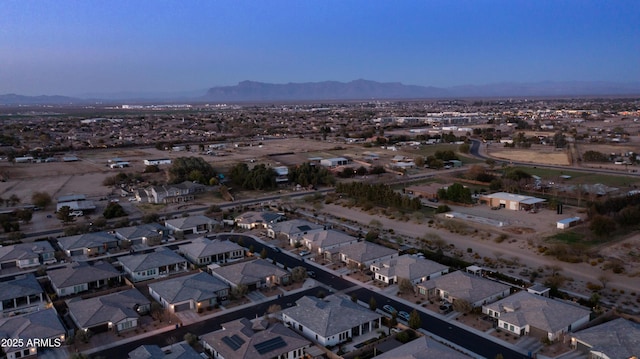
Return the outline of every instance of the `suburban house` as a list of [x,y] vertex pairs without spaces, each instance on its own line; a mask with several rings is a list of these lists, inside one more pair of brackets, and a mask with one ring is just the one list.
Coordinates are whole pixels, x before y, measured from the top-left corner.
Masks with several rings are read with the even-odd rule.
[[358,239],[343,232],[334,230],[324,230],[307,233],[302,236],[301,243],[315,254],[321,254],[328,250],[330,250],[342,246],[357,243]]
[[110,264],[106,262],[99,262],[92,265],[85,263],[67,263],[64,267],[48,270],[47,275],[56,293],[59,297],[71,295],[90,290],[102,288],[111,282],[118,283],[121,281],[121,273]]
[[143,345],[128,353],[128,359],[202,359],[202,357],[195,349],[185,342],[179,342],[171,345],[169,350],[166,351],[156,345]]
[[289,272],[263,259],[258,258],[254,260],[236,263],[221,267],[214,264],[209,265],[208,269],[212,275],[222,279],[232,287],[236,287],[240,285],[246,285],[250,291],[273,285],[285,285],[290,282],[291,276]]
[[349,160],[343,157],[338,157],[334,158],[322,159],[320,161],[320,165],[325,166],[323,167],[334,168],[340,166],[348,165],[349,164]]
[[453,303],[457,300],[465,300],[474,307],[479,307],[486,304],[508,296],[510,293],[510,286],[462,271],[456,271],[451,273],[441,276],[429,281],[418,284],[418,290],[420,294],[426,294],[430,297],[434,295],[439,298],[448,302]]
[[[4,346],[2,347],[7,359],[12,359],[28,357],[32,358],[38,356],[38,350],[41,345],[33,344],[33,339],[35,338],[49,341],[52,346],[58,345],[63,346],[67,336],[66,330],[59,318],[55,309],[51,308],[30,313],[22,316],[18,316],[0,319],[0,337],[9,339],[22,340],[25,346]],[[30,343],[34,345],[27,346]]]
[[192,274],[155,282],[148,285],[149,289],[149,294],[163,306],[173,313],[186,310],[192,310],[194,311],[203,310],[219,303],[227,298],[229,290],[229,285],[225,282],[205,272],[201,272]]
[[84,212],[93,211],[97,208],[96,207],[92,200],[88,200],[84,194],[72,194],[63,196],[57,198],[56,212],[60,210],[63,207],[69,207],[71,211],[80,211]]
[[300,359],[305,358],[305,349],[310,346],[311,342],[280,323],[272,323],[259,317],[252,322],[246,318],[242,318],[231,322],[223,323],[221,329],[201,336],[201,341],[204,348],[213,354],[213,359],[269,359],[273,358],[292,359]]
[[421,336],[421,337],[383,353],[375,357],[377,359],[419,359],[424,358],[453,359],[468,359],[470,357],[453,349],[426,336]]
[[249,211],[239,215],[234,218],[235,225],[239,227],[244,229],[265,228],[281,220],[283,216],[277,213],[268,211]]
[[170,233],[187,235],[190,234],[197,234],[210,232],[218,222],[215,220],[203,215],[197,215],[191,216],[177,218],[165,221],[165,226],[169,229]]
[[270,238],[276,238],[280,236],[287,240],[291,246],[294,246],[300,242],[302,236],[306,234],[325,229],[323,225],[313,223],[305,220],[297,219],[296,219],[275,223],[268,227],[267,232],[267,236]]
[[289,327],[299,332],[305,337],[315,341],[324,346],[332,346],[345,342],[354,337],[375,331],[381,324],[381,315],[375,312],[365,308],[345,297],[336,295],[332,295],[323,299],[307,296],[303,297],[296,301],[296,306],[284,309],[282,313],[282,321]]
[[519,336],[524,335],[530,335],[551,341],[559,340],[562,335],[579,328],[589,322],[590,310],[580,306],[533,294],[526,291],[522,291],[494,303],[483,306],[482,311],[497,321],[498,328]]
[[115,236],[121,243],[131,246],[143,245],[150,246],[158,245],[162,243],[162,240],[166,238],[168,230],[162,225],[155,223],[151,223],[149,224],[141,224],[141,225],[118,228],[114,230]]
[[623,318],[619,318],[614,320],[573,333],[571,340],[571,347],[589,355],[589,359],[593,359],[636,358],[640,357],[640,324]]
[[484,195],[479,198],[479,202],[482,204],[486,204],[490,207],[495,208],[505,208],[511,210],[526,210],[539,209],[546,200],[541,198],[534,197],[503,192],[499,192],[491,194]]
[[117,258],[127,276],[135,282],[157,278],[188,270],[187,260],[173,251],[167,248],[161,247],[152,252],[129,255]]
[[449,267],[433,261],[405,254],[396,258],[382,261],[370,265],[370,269],[374,274],[374,279],[389,284],[393,284],[397,283],[402,279],[408,279],[412,284],[416,285],[448,273]]
[[118,247],[118,239],[112,235],[106,232],[92,232],[84,234],[58,238],[58,243],[61,249],[70,257],[83,255],[92,256],[104,254],[108,252],[108,250]]
[[182,245],[178,247],[178,252],[184,255],[189,261],[195,265],[207,265],[212,263],[219,264],[224,264],[228,262],[244,258],[245,254],[245,248],[234,242],[227,240],[213,240],[202,237],[195,240],[188,244]]
[[447,188],[452,184],[429,183],[431,184],[409,186],[404,189],[404,193],[417,197],[427,199],[438,199],[438,190]]
[[161,165],[172,164],[171,159],[167,158],[159,158],[157,159],[147,159],[143,160],[143,162],[146,166],[157,165],[155,166]]
[[206,188],[204,185],[188,181],[177,184],[156,186],[150,186],[146,188],[138,190],[136,193],[136,199],[140,202],[157,203],[155,204],[168,203],[176,203],[187,202],[195,199],[195,194],[204,192]]
[[90,330],[95,334],[110,331],[121,332],[134,329],[138,327],[140,315],[150,312],[150,301],[141,293],[137,289],[133,288],[127,290],[106,295],[85,299],[76,298],[65,301],[69,311],[69,315],[79,330]]
[[54,263],[56,262],[54,249],[48,241],[36,241],[38,242],[22,243],[13,245],[9,245],[0,247],[0,269],[14,268],[16,267],[21,269],[35,267],[45,264]]
[[362,241],[340,247],[332,250],[328,250],[327,253],[330,253],[334,251],[339,251],[339,255],[340,261],[346,263],[348,267],[357,268],[367,268],[373,264],[394,258],[398,256],[398,250],[389,248],[373,243]]
[[42,288],[34,275],[31,273],[19,276],[12,280],[0,282],[0,308],[4,317],[22,313],[40,310],[45,308],[47,304],[46,297]]

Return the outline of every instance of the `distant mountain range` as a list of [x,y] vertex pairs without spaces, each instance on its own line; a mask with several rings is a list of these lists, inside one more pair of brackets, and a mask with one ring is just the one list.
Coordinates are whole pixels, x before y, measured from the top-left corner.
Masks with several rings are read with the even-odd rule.
[[265,102],[331,100],[359,100],[464,98],[517,97],[561,97],[598,96],[625,96],[640,95],[640,82],[621,83],[607,82],[549,82],[527,83],[501,83],[485,85],[472,85],[443,88],[427,86],[407,85],[398,82],[384,83],[366,80],[357,80],[346,83],[334,81],[303,83],[274,84],[250,81],[244,81],[232,86],[213,87],[206,91],[195,91],[167,93],[96,93],[80,97],[56,96],[25,96],[13,94],[0,95],[0,105],[76,105],[102,103],[108,104],[127,103],[214,102]]

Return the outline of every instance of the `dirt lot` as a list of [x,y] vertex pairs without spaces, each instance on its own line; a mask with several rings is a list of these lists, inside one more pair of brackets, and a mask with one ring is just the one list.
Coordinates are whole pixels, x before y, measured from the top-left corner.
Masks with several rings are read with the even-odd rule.
[[502,147],[498,148],[496,147],[490,148],[489,153],[492,156],[497,158],[520,162],[528,162],[552,165],[570,165],[566,151],[557,151],[553,148],[549,146],[532,146],[532,149],[507,149]]

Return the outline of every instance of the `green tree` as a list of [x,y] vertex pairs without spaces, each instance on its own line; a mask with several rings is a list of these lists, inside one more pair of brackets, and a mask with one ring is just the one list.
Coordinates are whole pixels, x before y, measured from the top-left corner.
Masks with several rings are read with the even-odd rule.
[[398,285],[399,290],[404,293],[409,293],[413,292],[414,288],[413,284],[409,279],[405,278],[400,278]]
[[369,301],[369,309],[373,311],[375,311],[377,308],[377,303],[374,297],[372,296]]
[[72,211],[70,207],[68,206],[63,206],[56,212],[56,217],[61,220],[65,223],[68,223],[74,220],[74,219],[75,218],[70,215]]
[[41,192],[37,191],[32,194],[31,199],[33,204],[43,209],[50,205],[52,201],[51,196],[46,192]]
[[268,254],[266,248],[263,248],[260,253],[260,258],[262,259],[266,259]]
[[414,309],[410,314],[408,322],[409,327],[412,329],[416,330],[422,326],[421,318],[420,315],[417,310]]
[[110,202],[107,206],[103,213],[104,218],[109,219],[127,216],[127,214],[123,207],[118,203],[112,202]]
[[301,266],[298,266],[291,269],[291,277],[294,282],[300,282],[304,281],[307,277],[307,271],[305,267]]
[[31,210],[25,209],[21,209],[16,212],[16,217],[20,220],[25,221],[23,222],[28,223],[31,221],[33,214]]
[[616,230],[616,225],[615,221],[611,218],[607,216],[601,215],[596,215],[591,219],[591,223],[589,228],[592,232],[598,236],[604,236],[611,233]]

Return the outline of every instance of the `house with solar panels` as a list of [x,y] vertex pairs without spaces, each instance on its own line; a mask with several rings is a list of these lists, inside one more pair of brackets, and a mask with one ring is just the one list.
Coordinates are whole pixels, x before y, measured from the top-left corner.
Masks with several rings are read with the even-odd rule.
[[261,318],[251,321],[247,317],[234,321],[222,324],[222,329],[201,336],[201,341],[204,348],[216,359],[268,359],[272,358],[295,359],[305,358],[305,350],[311,346],[311,342],[280,323],[272,323]]

